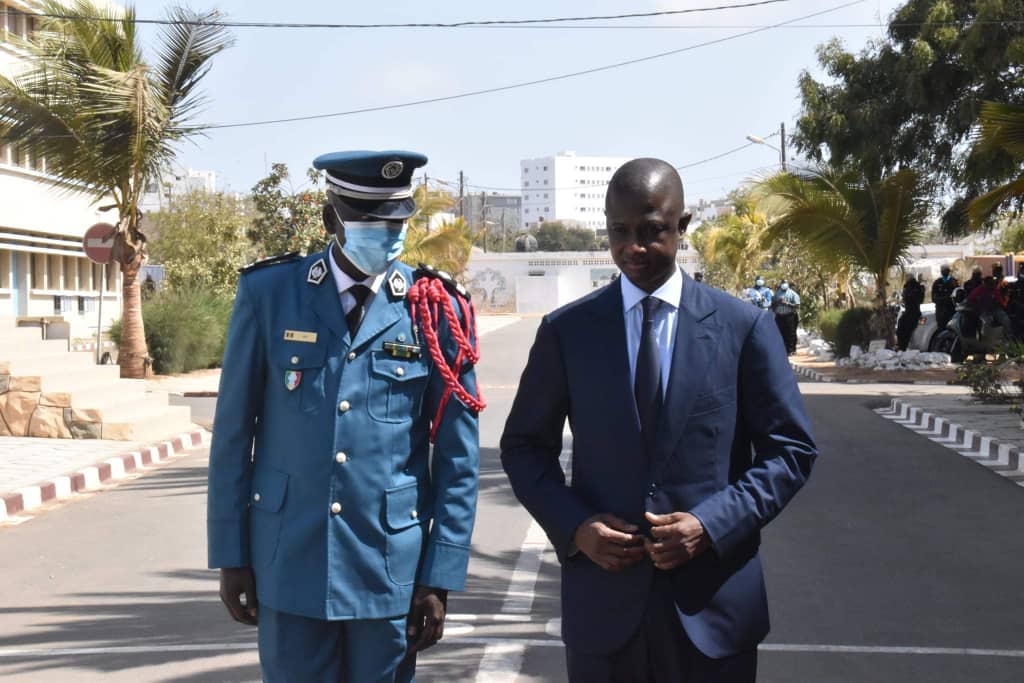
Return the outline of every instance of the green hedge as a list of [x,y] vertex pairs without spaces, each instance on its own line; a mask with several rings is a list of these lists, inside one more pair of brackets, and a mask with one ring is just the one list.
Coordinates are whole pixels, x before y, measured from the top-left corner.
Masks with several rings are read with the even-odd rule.
[[[158,374],[175,374],[199,369],[219,366],[223,356],[228,324],[233,304],[231,298],[202,291],[182,289],[160,291],[143,303],[142,311],[149,354],[153,359],[153,371]],[[118,320],[111,328],[110,334],[115,343],[120,344],[121,324]]]
[[877,314],[875,309],[864,307],[845,310],[839,321],[836,332],[836,340],[834,348],[838,357],[848,357],[851,345],[857,345],[866,350],[874,334],[872,330],[872,321]]
[[835,348],[837,343],[837,332],[840,320],[846,309],[832,309],[820,311],[814,322],[822,338]]

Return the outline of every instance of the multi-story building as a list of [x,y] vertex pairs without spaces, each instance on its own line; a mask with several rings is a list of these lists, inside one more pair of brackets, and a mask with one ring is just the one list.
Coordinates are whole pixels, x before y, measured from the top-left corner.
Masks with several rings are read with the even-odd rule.
[[521,160],[522,214],[520,226],[524,229],[534,228],[544,221],[560,221],[570,225],[592,229],[600,235],[605,235],[604,203],[607,186],[616,170],[630,159],[621,157],[578,156],[572,151],[565,151],[555,156]]
[[[72,185],[55,186],[53,177],[48,174],[46,160],[29,156],[14,143],[0,146],[0,318],[61,316],[71,324],[71,335],[85,337],[96,330],[96,308],[100,294],[101,268],[85,258],[81,243],[83,234],[93,224],[100,221],[116,222],[115,212],[100,213],[94,196],[76,191]],[[29,5],[19,0],[4,0],[0,6],[0,73],[11,77],[24,67],[27,55],[12,42],[13,36],[30,37],[35,25]],[[103,311],[105,326],[120,316],[120,275],[116,266],[108,266]]]
[[517,234],[522,228],[522,197],[518,195],[493,193],[468,194],[463,200],[464,216],[469,223],[476,225],[486,224],[489,244],[501,242],[506,245],[511,244]]
[[207,170],[198,170],[173,167],[164,170],[158,178],[152,180],[148,183],[139,208],[145,213],[154,212],[168,207],[170,200],[174,197],[183,195],[193,192],[202,192],[213,193],[217,191],[218,182],[216,172]]

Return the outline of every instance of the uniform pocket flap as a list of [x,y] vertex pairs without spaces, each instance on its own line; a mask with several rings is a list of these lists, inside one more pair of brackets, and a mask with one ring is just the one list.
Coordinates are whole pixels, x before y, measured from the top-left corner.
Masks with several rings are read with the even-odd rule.
[[390,529],[396,531],[419,524],[425,516],[421,510],[418,481],[385,491],[385,511],[387,524]]
[[398,358],[393,358],[381,352],[374,352],[371,358],[372,370],[374,375],[385,377],[391,380],[400,382],[407,381],[424,377],[428,374],[429,370],[426,364],[420,361]]
[[272,469],[258,470],[254,477],[251,499],[252,507],[269,512],[276,512],[280,510],[285,499],[287,488],[288,474]]
[[286,342],[274,349],[273,358],[277,365],[286,369],[300,370],[308,368],[324,367],[326,355],[326,346],[294,342]]

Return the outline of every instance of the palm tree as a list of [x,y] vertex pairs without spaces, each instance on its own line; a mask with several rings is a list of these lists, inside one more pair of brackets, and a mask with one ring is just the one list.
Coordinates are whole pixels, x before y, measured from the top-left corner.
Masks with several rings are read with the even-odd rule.
[[460,276],[465,270],[470,256],[473,240],[471,228],[463,218],[455,218],[453,222],[445,221],[432,229],[430,225],[430,217],[449,211],[454,205],[455,201],[447,191],[433,190],[425,185],[420,185],[413,192],[419,210],[410,220],[402,260],[415,268],[420,263],[429,264],[454,276]]
[[821,260],[828,263],[846,262],[853,272],[864,272],[875,278],[878,332],[891,340],[894,328],[887,304],[887,282],[890,269],[903,265],[909,257],[909,249],[923,238],[922,227],[929,214],[928,192],[920,175],[914,170],[904,169],[877,181],[870,181],[857,169],[839,169],[823,166],[773,175],[759,182],[757,188],[764,201],[775,208],[765,239],[779,240],[791,235]]
[[210,68],[212,58],[232,43],[224,27],[205,23],[217,19],[217,13],[198,14],[182,9],[172,9],[155,50],[155,63],[144,61],[133,8],[120,9],[97,6],[90,0],[39,0],[34,6],[40,14],[37,31],[29,41],[17,41],[28,55],[27,68],[12,78],[0,77],[0,139],[14,143],[34,158],[45,159],[47,171],[62,192],[86,192],[118,212],[113,260],[119,263],[123,277],[123,326],[120,364],[122,377],[141,378],[146,372],[148,353],[143,329],[138,272],[146,257],[146,239],[140,228],[139,203],[147,183],[175,156],[175,144],[200,132],[201,128],[189,123],[204,101],[197,87]]
[[717,220],[706,230],[697,231],[703,233],[702,258],[707,264],[719,264],[728,272],[730,289],[738,290],[751,285],[752,275],[761,268],[769,256],[765,239],[765,235],[768,225],[766,215],[757,211],[750,211],[741,215],[731,214]]
[[[1024,163],[1024,106],[990,102],[985,102],[982,106],[979,131],[975,149],[981,151],[1000,149]],[[1024,174],[1012,181],[998,187],[972,201],[967,208],[971,227],[977,229],[990,220],[1002,206],[1012,199],[1024,197]]]

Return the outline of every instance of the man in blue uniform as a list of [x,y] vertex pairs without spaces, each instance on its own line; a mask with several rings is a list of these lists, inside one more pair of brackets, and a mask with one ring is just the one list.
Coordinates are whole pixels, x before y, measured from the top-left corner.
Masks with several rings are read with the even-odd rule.
[[411,186],[412,172],[428,161],[424,155],[406,152],[345,152],[320,156],[313,165],[326,172],[328,202],[324,208],[325,228],[336,236],[328,250],[304,257],[294,254],[257,263],[242,271],[228,336],[210,454],[208,522],[209,567],[221,569],[221,598],[236,621],[258,626],[261,667],[265,681],[412,681],[416,654],[442,637],[447,591],[464,587],[476,504],[478,469],[478,425],[475,375],[470,365],[440,367],[430,352],[430,338],[450,365],[473,337],[471,316],[459,312],[462,329],[412,315],[418,285],[443,281],[441,305],[468,312],[464,291],[448,278],[433,271],[414,271],[400,262],[407,221],[416,209]]

